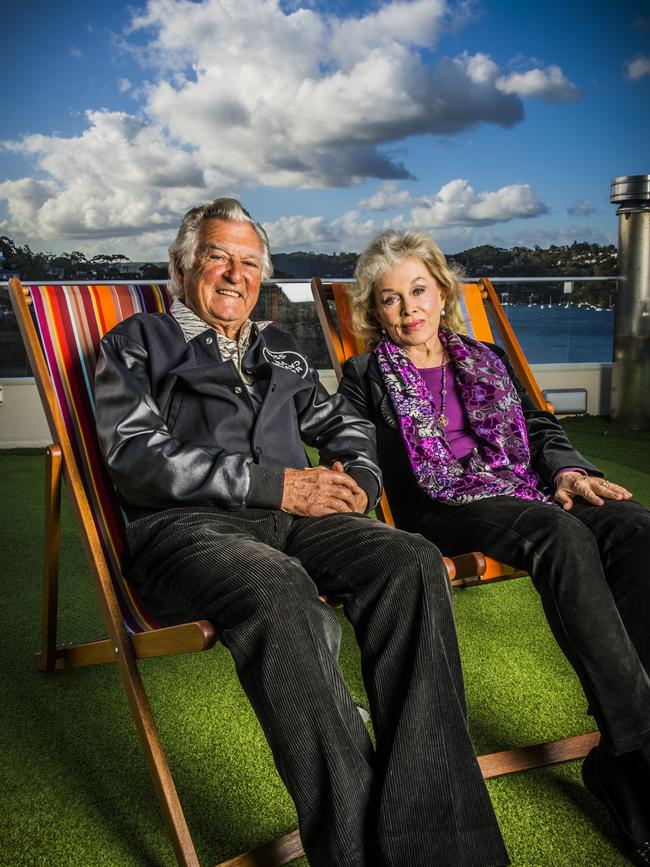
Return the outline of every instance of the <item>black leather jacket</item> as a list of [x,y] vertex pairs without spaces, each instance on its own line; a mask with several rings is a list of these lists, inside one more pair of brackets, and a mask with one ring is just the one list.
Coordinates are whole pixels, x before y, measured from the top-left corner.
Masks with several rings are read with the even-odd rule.
[[[414,532],[418,531],[422,514],[431,503],[430,498],[419,488],[408,459],[397,420],[374,353],[367,353],[352,358],[344,366],[339,392],[347,397],[364,417],[372,421],[376,426],[379,463],[384,475],[384,483],[397,527]],[[548,492],[552,492],[554,478],[559,470],[568,467],[582,468],[592,475],[603,476],[601,472],[572,447],[557,419],[550,413],[537,409],[515,374],[505,352],[494,344],[486,344],[505,364],[521,399],[529,441],[532,467],[540,477]]]
[[152,510],[182,506],[215,505],[224,508],[280,508],[285,467],[308,467],[303,442],[319,449],[323,464],[339,460],[368,494],[369,508],[373,508],[381,489],[381,474],[376,464],[375,430],[341,395],[329,396],[307,363],[290,334],[272,325],[263,330],[253,329],[250,346],[241,366],[255,381],[264,398],[257,408],[233,362],[222,362],[215,333],[210,327],[188,342],[172,315],[138,314],[117,325],[103,338],[95,378],[96,418],[99,441],[109,471],[130,520]]

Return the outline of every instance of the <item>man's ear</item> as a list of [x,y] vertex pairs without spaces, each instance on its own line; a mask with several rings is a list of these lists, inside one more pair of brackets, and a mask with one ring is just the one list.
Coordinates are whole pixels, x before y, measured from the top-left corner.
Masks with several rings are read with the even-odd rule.
[[182,295],[184,295],[183,277],[183,271],[177,267],[173,267],[170,274],[171,278],[181,292]]

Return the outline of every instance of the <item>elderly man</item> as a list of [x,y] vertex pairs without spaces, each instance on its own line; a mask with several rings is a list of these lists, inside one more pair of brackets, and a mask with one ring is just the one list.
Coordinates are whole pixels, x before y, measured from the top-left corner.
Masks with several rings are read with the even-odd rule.
[[[170,252],[170,272],[180,292],[168,315],[137,315],[121,323],[104,338],[96,376],[97,425],[103,453],[127,515],[131,572],[145,599],[164,622],[205,617],[217,626],[271,747],[277,767],[296,805],[302,841],[311,864],[320,867],[371,867],[411,865],[502,865],[508,860],[468,735],[462,680],[446,574],[438,551],[421,537],[393,530],[362,515],[376,503],[381,489],[372,426],[359,418],[344,397],[328,397],[291,336],[271,323],[250,321],[262,280],[272,273],[266,233],[234,199],[219,199],[186,213]],[[374,747],[346,687],[336,660],[338,622],[318,594],[339,596],[357,635],[376,740]],[[309,468],[302,443],[318,447],[323,467]]]

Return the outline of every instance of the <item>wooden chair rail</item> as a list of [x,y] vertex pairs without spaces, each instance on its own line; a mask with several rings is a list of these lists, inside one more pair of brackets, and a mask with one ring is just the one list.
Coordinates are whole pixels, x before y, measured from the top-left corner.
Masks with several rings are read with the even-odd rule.
[[[488,779],[552,764],[582,758],[599,742],[599,734],[594,732],[561,740],[479,756],[478,760],[484,779]],[[278,867],[296,860],[304,855],[298,831],[294,831],[260,848],[221,863],[216,867]]]
[[[217,631],[209,621],[196,621],[136,634],[129,636],[135,658],[141,659],[192,652],[198,652],[212,648],[218,640]],[[59,647],[55,652],[55,669],[71,668],[115,662],[119,651],[112,643],[110,639],[101,639],[96,641],[75,645]],[[43,651],[34,655],[34,664],[37,669],[45,671],[46,667]]]

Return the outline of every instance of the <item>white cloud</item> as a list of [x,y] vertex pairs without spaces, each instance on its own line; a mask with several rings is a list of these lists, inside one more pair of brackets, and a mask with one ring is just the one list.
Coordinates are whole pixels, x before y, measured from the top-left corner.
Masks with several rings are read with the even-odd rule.
[[516,94],[522,97],[538,97],[554,102],[570,101],[580,97],[580,90],[564,74],[559,66],[551,65],[544,69],[531,69],[525,72],[513,72],[506,76],[499,77],[496,81],[497,89],[506,94]]
[[596,209],[592,207],[587,200],[577,200],[575,204],[567,209],[567,214],[574,216],[588,216],[595,213]]
[[[375,195],[359,200],[358,209],[349,211],[341,217],[328,220],[324,217],[299,215],[286,217],[264,224],[273,248],[279,252],[299,249],[320,251],[338,249],[361,250],[381,228],[417,229],[436,233],[436,239],[448,249],[459,249],[463,242],[471,245],[474,230],[482,227],[506,223],[513,220],[533,217],[546,213],[547,207],[537,199],[529,185],[515,184],[503,187],[495,191],[476,192],[467,180],[457,179],[447,183],[435,195],[415,197],[392,183],[383,184]],[[378,225],[372,218],[364,219],[360,209],[385,210],[395,207],[404,209],[402,213]]]
[[278,252],[284,252],[292,250],[307,250],[322,251],[340,249],[344,246],[346,250],[358,250],[365,246],[377,230],[373,220],[360,221],[360,211],[352,210],[339,217],[329,220],[323,217],[297,215],[281,218],[273,222],[264,223],[272,249]]
[[[391,147],[410,135],[450,135],[484,122],[509,127],[523,119],[522,94],[559,99],[576,90],[557,66],[503,77],[495,61],[483,53],[429,61],[442,29],[450,25],[450,8],[444,0],[390,0],[371,13],[351,15],[343,2],[341,16],[317,11],[319,4],[282,4],[275,0],[149,0],[143,12],[134,14],[127,39],[137,37],[137,56],[155,68],[156,79],[135,90],[127,79],[118,79],[118,88],[142,102],[138,115],[89,110],[85,132],[73,137],[34,135],[4,145],[32,161],[41,180],[8,181],[0,186],[14,230],[44,238],[124,237],[175,223],[180,213],[197,201],[251,186],[333,187],[353,185],[369,177],[389,182],[408,179],[411,173]],[[308,223],[283,226],[283,233],[306,231]],[[403,205],[431,207],[397,192]],[[496,205],[488,200],[474,204],[489,211]],[[311,232],[326,231],[313,223]]]
[[625,72],[625,76],[628,80],[635,81],[647,75],[650,75],[650,57],[640,56],[627,62]]
[[119,91],[123,93],[127,92],[132,89],[132,84],[128,78],[120,77],[117,82]]
[[421,203],[422,199],[413,196],[411,192],[407,190],[399,189],[397,181],[387,181],[381,185],[377,191],[370,196],[359,200],[358,207],[362,209],[366,209],[374,211],[379,211],[390,210],[394,208],[401,208]]
[[400,217],[400,224],[430,230],[448,227],[489,225],[524,218],[531,218],[546,213],[548,209],[535,195],[528,184],[514,184],[503,187],[495,191],[476,192],[466,179],[456,179],[447,183],[433,196],[424,198],[426,204],[415,207],[411,210],[410,215]]
[[349,68],[365,58],[369,52],[384,44],[396,43],[424,48],[433,46],[439,37],[447,7],[445,0],[411,0],[411,2],[393,2],[385,4],[376,12],[357,19],[350,17],[333,21],[331,25],[330,50],[343,68]]
[[13,179],[0,184],[0,198],[6,198],[12,226],[21,233],[34,235],[42,239],[121,237],[177,224],[179,215],[191,204],[208,195],[207,179],[187,152],[169,144],[159,130],[127,114],[118,112],[87,112],[88,128],[81,136],[69,138],[38,135],[27,136],[19,142],[4,143],[6,149],[30,155],[48,180]]

